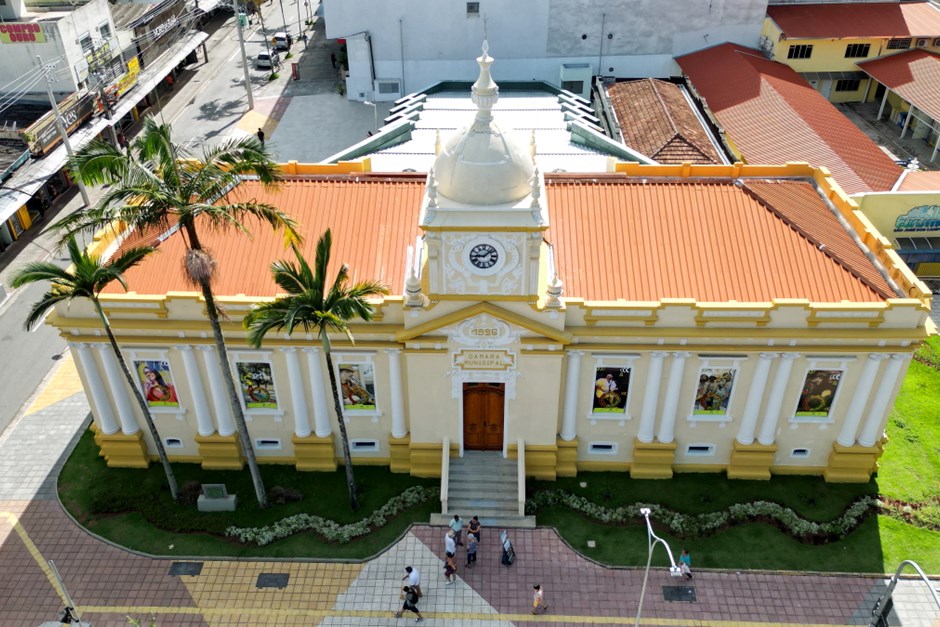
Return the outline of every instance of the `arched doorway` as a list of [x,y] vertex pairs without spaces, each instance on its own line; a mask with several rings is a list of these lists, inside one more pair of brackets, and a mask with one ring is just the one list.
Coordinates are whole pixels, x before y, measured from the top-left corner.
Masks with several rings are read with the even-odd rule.
[[463,384],[463,442],[465,450],[502,451],[503,447],[505,383],[487,383],[471,382]]

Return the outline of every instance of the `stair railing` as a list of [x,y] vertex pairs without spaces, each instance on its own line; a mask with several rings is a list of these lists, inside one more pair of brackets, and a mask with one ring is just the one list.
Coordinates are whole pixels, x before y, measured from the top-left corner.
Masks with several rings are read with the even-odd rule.
[[449,463],[450,437],[443,437],[443,444],[441,466],[441,480],[440,497],[442,509],[442,514],[448,514]]
[[517,442],[518,494],[518,516],[525,516],[526,487],[525,467],[525,447],[524,440],[520,438]]

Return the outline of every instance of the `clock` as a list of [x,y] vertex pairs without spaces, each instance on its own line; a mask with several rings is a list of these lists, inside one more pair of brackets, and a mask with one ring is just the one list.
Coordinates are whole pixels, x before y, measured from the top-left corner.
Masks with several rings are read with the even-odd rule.
[[468,258],[471,264],[477,268],[483,270],[487,270],[493,268],[499,260],[499,252],[492,244],[486,243],[477,243],[469,250]]

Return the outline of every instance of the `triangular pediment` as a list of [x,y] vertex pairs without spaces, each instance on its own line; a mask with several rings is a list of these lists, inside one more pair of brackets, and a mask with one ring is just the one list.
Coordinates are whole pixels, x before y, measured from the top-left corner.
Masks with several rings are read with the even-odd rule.
[[401,342],[410,340],[439,331],[458,326],[465,321],[486,316],[512,326],[527,330],[563,344],[570,344],[572,340],[572,334],[536,321],[524,316],[488,302],[482,302],[450,313],[408,329],[396,333],[396,340]]

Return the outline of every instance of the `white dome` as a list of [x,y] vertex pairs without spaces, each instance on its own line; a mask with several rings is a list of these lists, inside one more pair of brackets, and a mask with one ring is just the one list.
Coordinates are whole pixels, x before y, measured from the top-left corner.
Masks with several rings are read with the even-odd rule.
[[440,195],[460,203],[474,205],[493,205],[514,203],[530,193],[534,167],[533,160],[526,150],[522,149],[494,123],[491,109],[498,99],[498,87],[492,79],[489,70],[493,60],[487,53],[487,48],[484,43],[483,55],[477,59],[481,69],[480,74],[472,89],[472,98],[478,109],[473,124],[460,130],[448,140],[435,161],[434,174]]

